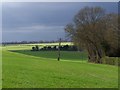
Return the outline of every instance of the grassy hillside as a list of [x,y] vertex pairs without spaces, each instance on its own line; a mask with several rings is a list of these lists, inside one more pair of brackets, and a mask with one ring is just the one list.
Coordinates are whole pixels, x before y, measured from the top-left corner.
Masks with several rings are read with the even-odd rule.
[[114,88],[118,87],[118,70],[117,66],[106,65],[94,64],[89,63],[85,62],[78,61],[78,62],[73,61],[74,59],[78,57],[76,56],[73,58],[74,53],[70,54],[68,53],[70,52],[62,52],[69,55],[69,57],[67,57],[61,60],[60,62],[54,59],[54,55],[51,57],[47,57],[51,54],[49,52],[45,56],[45,53],[44,52],[40,52],[36,55],[32,53],[27,52],[27,51],[23,53],[23,51],[17,52],[12,52],[7,50],[18,50],[17,49],[17,48],[22,50],[22,48],[20,47],[15,47],[15,49],[11,46],[12,47],[4,47],[3,50],[3,87],[6,88],[41,88],[39,87],[46,88],[65,88],[70,87],[70,88],[74,87],[85,88],[103,88],[105,87]]

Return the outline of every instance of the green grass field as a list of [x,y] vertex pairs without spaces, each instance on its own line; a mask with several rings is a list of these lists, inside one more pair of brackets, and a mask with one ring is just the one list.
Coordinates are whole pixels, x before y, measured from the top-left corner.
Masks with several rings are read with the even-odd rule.
[[13,46],[7,46],[3,47],[2,53],[3,57],[2,61],[3,65],[2,79],[3,87],[4,88],[117,88],[118,86],[118,68],[119,67],[110,65],[96,64],[88,63],[87,61],[87,57],[86,53],[80,52],[69,52],[65,51],[61,52],[62,56],[60,57],[62,58],[61,61],[57,61],[56,56],[56,52],[52,51],[43,51],[35,52],[29,51],[31,48],[31,46],[27,45],[17,45]]

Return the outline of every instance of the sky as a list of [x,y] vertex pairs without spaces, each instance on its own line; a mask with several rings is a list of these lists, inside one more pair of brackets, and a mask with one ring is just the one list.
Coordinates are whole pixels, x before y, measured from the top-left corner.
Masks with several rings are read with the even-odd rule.
[[66,25],[67,24],[72,22],[74,17],[78,11],[86,6],[98,6],[103,7],[106,11],[107,12],[116,12],[118,11],[118,7],[117,3],[113,2],[91,2],[52,2],[6,2],[2,3],[2,40],[3,42],[20,41],[39,41],[41,40],[46,41],[57,40],[60,38],[65,39],[65,33],[64,29]]

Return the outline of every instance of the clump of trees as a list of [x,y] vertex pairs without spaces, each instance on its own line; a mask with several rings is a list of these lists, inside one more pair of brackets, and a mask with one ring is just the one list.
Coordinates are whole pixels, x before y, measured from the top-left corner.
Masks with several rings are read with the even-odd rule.
[[[34,46],[36,47],[32,47],[32,51],[57,51],[58,50],[58,46],[54,45],[56,46],[45,46],[41,48],[40,49],[38,45]],[[60,50],[63,51],[78,51],[78,50],[77,46],[73,45],[62,45],[61,47],[60,45]],[[79,51],[82,51],[82,49],[79,49]]]
[[32,51],[39,51],[39,46],[37,45],[34,47],[32,47]]
[[73,23],[68,24],[65,28],[65,31],[68,37],[70,37],[77,47],[81,47],[85,48],[88,52],[88,56],[89,60],[87,61],[97,63],[102,63],[102,57],[106,56],[113,56],[118,57],[120,54],[120,49],[118,40],[120,39],[119,32],[120,34],[120,30],[118,28],[118,14],[112,13],[106,13],[104,9],[100,7],[86,7],[82,9],[75,15]]
[[69,46],[71,45],[63,45],[65,46],[60,46],[60,50],[65,51],[77,51],[79,49],[74,45]]

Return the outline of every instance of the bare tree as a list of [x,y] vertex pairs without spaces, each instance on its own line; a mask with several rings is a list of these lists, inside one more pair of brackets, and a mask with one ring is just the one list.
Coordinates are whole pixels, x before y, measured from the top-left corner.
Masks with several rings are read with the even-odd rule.
[[[116,28],[117,29],[115,25],[116,25],[115,17],[112,13],[112,15],[108,15],[106,14],[104,9],[100,7],[86,7],[82,9],[75,15],[74,22],[70,24],[68,24],[65,28],[65,30],[67,34],[70,38],[72,38],[73,41],[78,47],[83,46],[88,52],[89,62],[102,63],[101,59],[105,54],[105,52],[102,45],[104,41],[105,42],[109,42],[107,41],[109,40],[105,39],[105,35],[106,37],[105,33],[108,33],[105,31],[111,28],[114,30],[113,28]],[[112,18],[111,19],[109,18],[108,17],[108,16]],[[112,36],[114,36],[113,33],[112,34],[111,32]],[[110,29],[108,32],[110,33]],[[113,16],[114,18],[111,17]],[[110,35],[109,33],[108,35]],[[113,40],[114,42],[114,39]]]
[[120,52],[119,42],[120,36],[119,37],[120,31],[120,29],[117,27],[119,27],[118,18],[118,14],[112,13],[111,14],[107,14],[105,18],[104,19],[106,22],[107,29],[105,30],[104,37],[105,42],[103,43],[107,46],[103,49],[108,49],[104,52],[106,52],[106,54],[110,54],[111,52],[112,56],[117,56],[114,54],[118,54],[116,53]]

